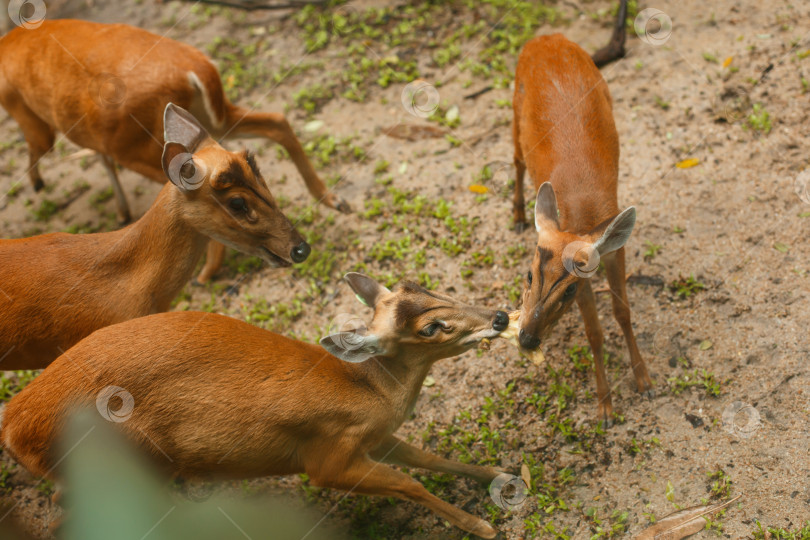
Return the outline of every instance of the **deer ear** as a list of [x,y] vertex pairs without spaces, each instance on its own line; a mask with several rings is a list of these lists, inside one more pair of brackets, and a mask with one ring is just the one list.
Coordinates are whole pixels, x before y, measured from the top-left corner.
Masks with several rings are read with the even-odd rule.
[[185,146],[176,142],[165,142],[161,160],[164,172],[169,180],[176,186],[184,191],[194,190],[200,187],[207,174],[206,166],[199,160],[195,161],[192,154],[188,152]]
[[614,251],[623,247],[629,238],[633,230],[636,218],[636,208],[631,206],[616,216],[610,223],[598,239],[594,242],[593,246],[601,256]]
[[558,210],[556,198],[553,188],[550,182],[545,182],[539,188],[536,199],[535,212],[535,223],[537,232],[548,230],[559,231]]
[[166,106],[164,113],[164,141],[167,143],[171,142],[181,144],[186,148],[186,152],[193,153],[202,141],[208,137],[207,131],[193,115],[184,109],[170,102]]
[[380,345],[379,338],[373,335],[363,335],[353,332],[340,332],[323,337],[320,341],[321,346],[328,352],[344,361],[352,363],[358,363],[363,362],[372,357],[381,355],[384,351]]
[[388,288],[379,284],[371,278],[363,274],[354,272],[346,273],[344,278],[353,290],[360,302],[369,307],[374,308],[381,297],[382,296],[391,292]]

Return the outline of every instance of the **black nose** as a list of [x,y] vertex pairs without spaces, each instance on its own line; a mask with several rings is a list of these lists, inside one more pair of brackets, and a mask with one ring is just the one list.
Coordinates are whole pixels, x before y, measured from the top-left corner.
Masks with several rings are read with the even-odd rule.
[[503,311],[497,311],[492,326],[494,330],[501,332],[507,328],[509,324],[509,319],[508,314]]
[[304,241],[303,241],[292,249],[290,255],[292,259],[295,263],[300,263],[306,260],[311,252],[310,246]]
[[529,350],[533,350],[537,348],[541,343],[540,338],[526,333],[522,328],[519,332],[519,342],[521,346],[525,349]]

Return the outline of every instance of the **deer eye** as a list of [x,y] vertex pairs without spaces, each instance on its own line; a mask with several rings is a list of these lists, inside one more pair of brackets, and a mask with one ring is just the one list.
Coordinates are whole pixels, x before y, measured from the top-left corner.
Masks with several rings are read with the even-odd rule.
[[570,299],[575,293],[577,289],[577,287],[576,283],[572,283],[566,288],[564,292],[564,296],[566,299]]
[[438,323],[431,323],[423,328],[419,333],[419,335],[427,337],[432,337],[438,330],[442,325]]
[[247,212],[247,207],[245,199],[241,197],[236,197],[229,200],[229,205],[232,210],[242,212]]
[[533,277],[532,271],[530,270],[527,275],[527,277],[528,285],[531,286],[532,285]]

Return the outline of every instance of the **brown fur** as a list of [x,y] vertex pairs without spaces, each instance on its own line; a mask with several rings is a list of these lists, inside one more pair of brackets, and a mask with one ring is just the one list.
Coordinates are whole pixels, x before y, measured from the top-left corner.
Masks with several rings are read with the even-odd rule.
[[[54,145],[55,132],[59,131],[76,144],[96,151],[108,158],[105,162],[112,181],[122,223],[129,220],[129,208],[115,172],[114,161],[161,184],[167,180],[160,166],[163,143],[163,111],[169,101],[193,113],[214,137],[235,136],[255,136],[266,137],[284,146],[301,173],[311,195],[328,206],[348,210],[347,205],[328,190],[313,168],[284,116],[280,114],[253,112],[230,103],[224,95],[221,80],[215,67],[205,55],[193,47],[128,25],[104,24],[75,20],[46,20],[36,29],[16,28],[0,39],[0,103],[19,124],[28,143],[30,163],[29,178],[37,191],[43,187],[37,161]],[[217,269],[210,261],[197,280],[206,282]],[[192,73],[202,85],[199,89],[188,78]],[[215,251],[211,254],[220,261],[223,255]]]
[[[369,333],[379,339],[381,353],[362,363],[345,363],[318,346],[296,341],[221,315],[190,312],[172,312],[148,316],[101,329],[75,345],[7,404],[0,438],[17,460],[35,475],[58,476],[54,468],[59,458],[50,451],[63,428],[70,405],[82,404],[93,407],[100,391],[111,384],[123,388],[134,397],[133,415],[117,426],[168,471],[188,476],[235,478],[307,473],[315,485],[368,494],[399,497],[423,504],[465,530],[491,539],[497,533],[488,523],[436,498],[412,477],[381,464],[386,462],[463,475],[488,484],[501,472],[495,469],[452,462],[427,453],[404,442],[392,435],[410,414],[432,362],[454,356],[499,333],[492,328],[496,312],[466,306],[447,297],[440,298],[403,287],[391,292],[381,287]],[[403,329],[391,328],[390,317],[401,301],[419,302],[432,310],[407,322]],[[439,319],[448,326],[431,337],[420,336],[418,332]]]
[[[519,57],[515,82],[513,130],[517,173],[514,203],[514,219],[518,225],[525,223],[523,191],[523,178],[527,168],[536,188],[547,182],[551,183],[559,212],[540,233],[531,271],[534,278],[531,284],[526,280],[521,318],[521,345],[531,343],[536,347],[574,300],[579,304],[594,357],[599,403],[599,419],[610,425],[613,410],[603,362],[603,337],[589,280],[567,271],[562,258],[566,246],[577,241],[594,242],[618,213],[617,193],[619,142],[613,118],[611,97],[606,83],[591,59],[580,47],[559,34],[535,38],[527,43]],[[624,247],[602,257],[612,293],[614,314],[626,338],[639,391],[647,392],[652,385],[633,333],[625,287]]]

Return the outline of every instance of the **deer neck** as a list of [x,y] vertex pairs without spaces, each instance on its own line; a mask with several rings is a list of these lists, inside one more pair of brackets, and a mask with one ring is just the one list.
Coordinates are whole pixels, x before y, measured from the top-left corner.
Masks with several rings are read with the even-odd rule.
[[189,281],[205,249],[209,239],[191,226],[184,218],[182,195],[173,185],[167,183],[145,215],[135,223],[121,230],[115,246],[106,258],[106,262],[118,267],[119,275],[127,277],[129,289],[141,291],[145,300],[150,303],[153,312],[165,311],[176,296]]
[[384,396],[394,413],[393,424],[394,430],[410,415],[420,394],[423,383],[434,361],[416,361],[413,357],[405,358],[396,355],[392,357],[375,357],[355,366],[362,371],[363,376],[375,390],[376,395]]

